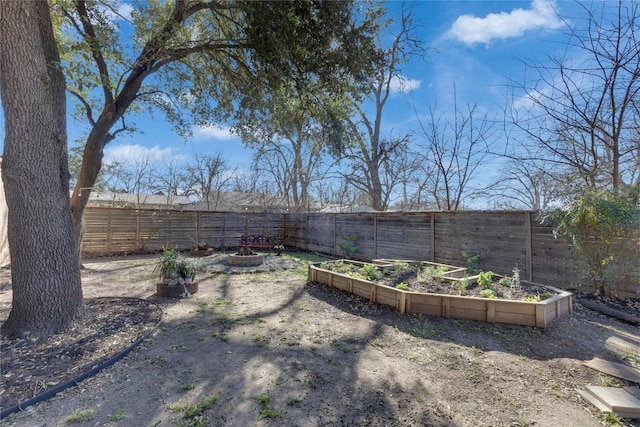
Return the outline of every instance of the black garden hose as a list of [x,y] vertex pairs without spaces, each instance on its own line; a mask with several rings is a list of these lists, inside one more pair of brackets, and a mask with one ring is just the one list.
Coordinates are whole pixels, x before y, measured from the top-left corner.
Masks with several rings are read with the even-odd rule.
[[[1,420],[32,405],[48,400],[57,394],[67,389],[76,385],[86,379],[95,375],[102,370],[114,364],[122,359],[136,347],[158,329],[159,326],[162,321],[162,314],[160,319],[152,329],[132,343],[130,346],[97,366],[73,379],[45,391],[27,400],[10,407],[0,410],[0,420]],[[154,302],[150,304],[158,306]]]

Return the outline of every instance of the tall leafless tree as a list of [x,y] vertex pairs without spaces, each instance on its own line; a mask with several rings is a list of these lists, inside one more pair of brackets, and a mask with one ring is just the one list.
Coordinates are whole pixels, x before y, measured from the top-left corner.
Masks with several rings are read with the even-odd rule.
[[[411,56],[424,54],[422,43],[416,36],[416,26],[411,8],[403,5],[401,16],[397,22],[389,21],[389,25],[397,25],[396,33],[392,34],[390,46],[385,46],[383,39],[378,39],[377,62],[377,72],[364,90],[365,100],[373,105],[370,113],[363,103],[356,103],[356,116],[349,121],[352,143],[343,158],[349,163],[348,181],[358,189],[368,195],[370,206],[376,210],[386,210],[398,182],[394,176],[386,175],[394,169],[390,166],[406,148],[408,135],[383,135],[383,114],[388,101],[397,90],[396,84],[402,85],[407,80],[402,76],[401,67]],[[392,27],[388,26],[385,31],[392,32]],[[389,35],[384,33],[380,37]]]
[[620,1],[581,5],[582,16],[569,19],[569,40],[563,52],[543,62],[529,62],[525,64],[534,76],[531,80],[512,84],[513,93],[507,118],[526,135],[519,142],[523,145],[535,144],[543,149],[543,155],[537,159],[552,163],[554,168],[564,168],[574,187],[594,189],[617,188],[638,185],[638,170],[639,142],[637,129],[640,99],[640,3]]
[[166,198],[166,207],[173,205],[174,196],[182,195],[186,192],[185,187],[187,180],[187,175],[185,171],[184,161],[181,161],[174,153],[162,160],[158,166],[152,168],[152,172],[151,176],[153,181],[151,185],[154,194],[163,194]]
[[465,109],[459,109],[455,84],[452,111],[438,112],[436,106],[430,106],[425,120],[418,116],[419,128],[417,135],[420,141],[418,145],[423,149],[422,162],[428,164],[427,169],[432,172],[423,178],[437,208],[441,210],[457,210],[462,208],[464,199],[476,197],[481,191],[481,187],[489,184],[483,184],[479,187],[471,185],[482,171],[489,172],[488,163],[490,156],[489,143],[493,130],[493,122],[487,117],[487,113],[478,112],[478,104],[468,104]]
[[186,184],[187,190],[187,194],[195,196],[201,201],[206,202],[207,210],[216,210],[220,196],[220,192],[228,185],[233,175],[235,175],[235,170],[229,170],[227,163],[222,157],[220,153],[211,155],[209,154],[197,155],[187,168]]
[[137,207],[144,203],[144,196],[153,193],[154,188],[153,183],[153,166],[151,161],[149,152],[145,150],[136,150],[127,157],[119,158],[110,163],[109,171],[110,177],[107,188],[113,192],[120,192],[135,195]]
[[516,159],[509,159],[501,168],[501,173],[499,177],[487,190],[495,204],[496,209],[519,209],[538,210],[548,208],[549,204],[556,196],[558,183],[557,178],[553,176],[554,172],[546,170],[544,164],[537,164],[533,161],[522,162]]

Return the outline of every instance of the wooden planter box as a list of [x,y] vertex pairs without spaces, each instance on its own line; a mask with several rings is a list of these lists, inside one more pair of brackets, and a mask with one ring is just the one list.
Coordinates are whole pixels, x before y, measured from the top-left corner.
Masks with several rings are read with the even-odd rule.
[[[548,286],[544,287],[557,293],[551,297],[538,302],[520,301],[425,293],[406,291],[360,279],[323,269],[317,264],[310,264],[308,273],[310,281],[335,287],[368,299],[373,302],[394,307],[401,313],[420,313],[431,316],[437,316],[445,318],[466,319],[490,323],[512,324],[545,328],[553,319],[572,314],[572,293]],[[461,277],[459,267],[450,266],[450,281],[464,277],[464,269]],[[375,260],[377,265],[386,266],[389,260]],[[353,264],[364,264],[358,262]]]

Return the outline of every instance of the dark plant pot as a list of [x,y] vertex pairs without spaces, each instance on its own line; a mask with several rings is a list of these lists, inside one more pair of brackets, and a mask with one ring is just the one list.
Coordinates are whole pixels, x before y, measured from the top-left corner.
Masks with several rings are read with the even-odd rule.
[[193,249],[189,252],[191,256],[203,257],[206,256],[213,254],[214,250],[213,248],[209,248],[207,249]]
[[158,297],[179,298],[184,297],[184,289],[185,285],[190,294],[195,294],[198,290],[198,282],[192,282],[194,283],[182,285],[181,284],[173,285],[169,285],[162,283],[156,283],[156,294]]

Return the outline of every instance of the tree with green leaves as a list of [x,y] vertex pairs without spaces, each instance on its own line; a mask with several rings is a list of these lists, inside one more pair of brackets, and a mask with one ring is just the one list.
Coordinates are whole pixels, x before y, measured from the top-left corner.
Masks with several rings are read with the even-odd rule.
[[358,14],[354,2],[295,1],[259,2],[253,1],[187,0],[135,2],[130,22],[133,34],[118,31],[113,17],[118,15],[117,3],[110,1],[55,0],[52,5],[59,29],[63,68],[67,73],[69,91],[77,102],[77,117],[84,116],[89,126],[80,173],[71,200],[71,209],[75,233],[80,241],[82,234],[82,217],[90,192],[80,190],[93,187],[101,168],[104,147],[122,132],[135,130],[127,115],[143,109],[162,111],[181,133],[188,134],[191,124],[209,124],[213,121],[233,120],[235,110],[258,108],[271,91],[288,85],[293,77],[325,84],[329,91],[337,81],[365,78],[367,74],[373,25]]
[[[101,170],[104,147],[121,133],[135,129],[127,115],[145,108],[162,111],[183,132],[189,128],[182,111],[189,111],[192,122],[205,124],[230,117],[236,106],[258,103],[263,93],[286,82],[293,71],[305,70],[304,75],[327,83],[342,78],[364,78],[370,41],[368,26],[359,25],[353,2],[296,1],[260,2],[251,1],[193,0],[135,2],[130,22],[133,33],[118,31],[113,17],[120,13],[111,0],[53,0],[49,3],[44,1],[0,2],[0,86],[7,129],[2,173],[9,210],[9,238],[12,262],[13,311],[2,332],[12,336],[44,336],[65,330],[82,311],[79,258],[82,218],[90,193]],[[76,112],[86,120],[89,130],[73,195],[69,200],[69,167],[67,158],[65,76],[67,89],[76,103]]]
[[584,267],[584,277],[597,294],[603,297],[610,297],[615,289],[615,282],[630,276],[629,272],[637,263],[640,252],[640,206],[637,193],[610,190],[602,192],[585,191],[564,204],[561,208],[545,211],[544,220],[554,225],[554,234],[570,238]]
[[[245,142],[257,150],[253,160],[254,168],[269,176],[271,181],[277,185],[278,193],[289,200],[289,208],[294,211],[307,210],[310,203],[310,187],[313,182],[325,176],[327,152],[341,152],[343,133],[343,121],[348,119],[348,110],[349,100],[333,95],[318,83],[306,82],[303,87],[295,84],[275,90],[262,104],[259,109],[238,111],[235,129]],[[346,81],[335,84],[347,85]]]
[[51,335],[66,330],[83,311],[81,281],[69,208],[69,173],[67,153],[65,78],[59,66],[59,59],[47,1],[1,1],[0,9],[0,90],[6,129],[2,174],[8,209],[8,238],[11,256],[12,308],[8,319],[2,326],[2,334],[11,337],[22,337],[28,334],[32,338]]

